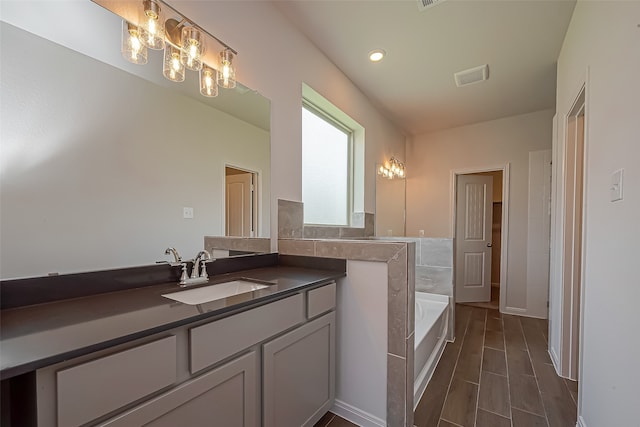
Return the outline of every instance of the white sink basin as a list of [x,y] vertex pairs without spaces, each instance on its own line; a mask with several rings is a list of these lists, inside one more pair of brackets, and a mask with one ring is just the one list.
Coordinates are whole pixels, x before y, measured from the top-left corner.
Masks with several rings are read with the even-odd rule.
[[267,286],[253,282],[242,280],[236,280],[234,281],[226,282],[198,288],[181,291],[162,295],[164,297],[190,305],[197,305],[221,299],[266,288]]

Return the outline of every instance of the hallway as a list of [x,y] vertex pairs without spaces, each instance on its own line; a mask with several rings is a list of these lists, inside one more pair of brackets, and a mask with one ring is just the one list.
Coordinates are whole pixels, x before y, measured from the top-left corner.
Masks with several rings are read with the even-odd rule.
[[576,425],[577,383],[560,378],[556,375],[547,351],[547,321],[543,320],[502,314],[497,310],[472,307],[456,304],[456,341],[447,345],[425,393],[415,411],[414,424],[418,427],[474,427],[572,427]]

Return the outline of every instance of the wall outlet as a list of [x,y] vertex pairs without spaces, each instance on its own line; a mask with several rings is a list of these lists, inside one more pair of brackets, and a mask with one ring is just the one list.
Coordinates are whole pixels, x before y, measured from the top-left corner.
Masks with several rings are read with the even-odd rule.
[[194,211],[193,207],[183,207],[183,218],[188,219],[193,219],[194,217]]
[[420,229],[422,230],[419,230],[419,237],[424,237],[425,235],[425,234],[424,230]]

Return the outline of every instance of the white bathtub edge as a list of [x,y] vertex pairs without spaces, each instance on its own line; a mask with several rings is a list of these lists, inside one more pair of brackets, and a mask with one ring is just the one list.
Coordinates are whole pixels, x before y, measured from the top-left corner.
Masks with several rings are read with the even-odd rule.
[[420,299],[440,302],[445,304],[449,306],[450,297],[446,295],[437,294],[417,291],[415,292],[416,296],[416,299]]
[[444,320],[443,318],[444,326],[443,333],[436,345],[436,347],[428,359],[425,365],[414,382],[414,401],[413,406],[414,412],[423,395],[444,351],[447,340],[449,311],[446,309]]

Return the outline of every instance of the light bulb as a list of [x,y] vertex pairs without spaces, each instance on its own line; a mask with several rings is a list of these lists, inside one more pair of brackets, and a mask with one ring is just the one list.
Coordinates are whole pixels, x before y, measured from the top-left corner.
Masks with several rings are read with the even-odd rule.
[[144,0],[143,3],[144,16],[141,20],[141,25],[140,27],[142,43],[149,48],[159,50],[164,48],[164,34],[165,32],[164,25],[159,4],[153,0]]
[[216,71],[204,64],[200,74],[200,93],[204,96],[210,97],[214,97],[218,95],[218,89],[216,81]]
[[135,64],[146,64],[148,59],[147,56],[147,48],[142,44],[139,29],[135,26],[123,20],[122,29],[122,44],[121,51],[124,58]]
[[377,49],[370,52],[369,53],[369,57],[370,61],[374,62],[378,62],[382,60],[383,59],[385,55],[385,51],[381,49]]
[[181,62],[187,68],[194,71],[200,71],[202,68],[202,57],[204,54],[204,46],[202,34],[197,28],[191,27],[184,27],[182,30],[182,49],[180,57]]
[[226,49],[220,52],[220,68],[221,72],[218,75],[218,86],[225,88],[236,88],[236,80],[235,76],[236,72],[235,68],[233,64],[233,53],[230,49]]

